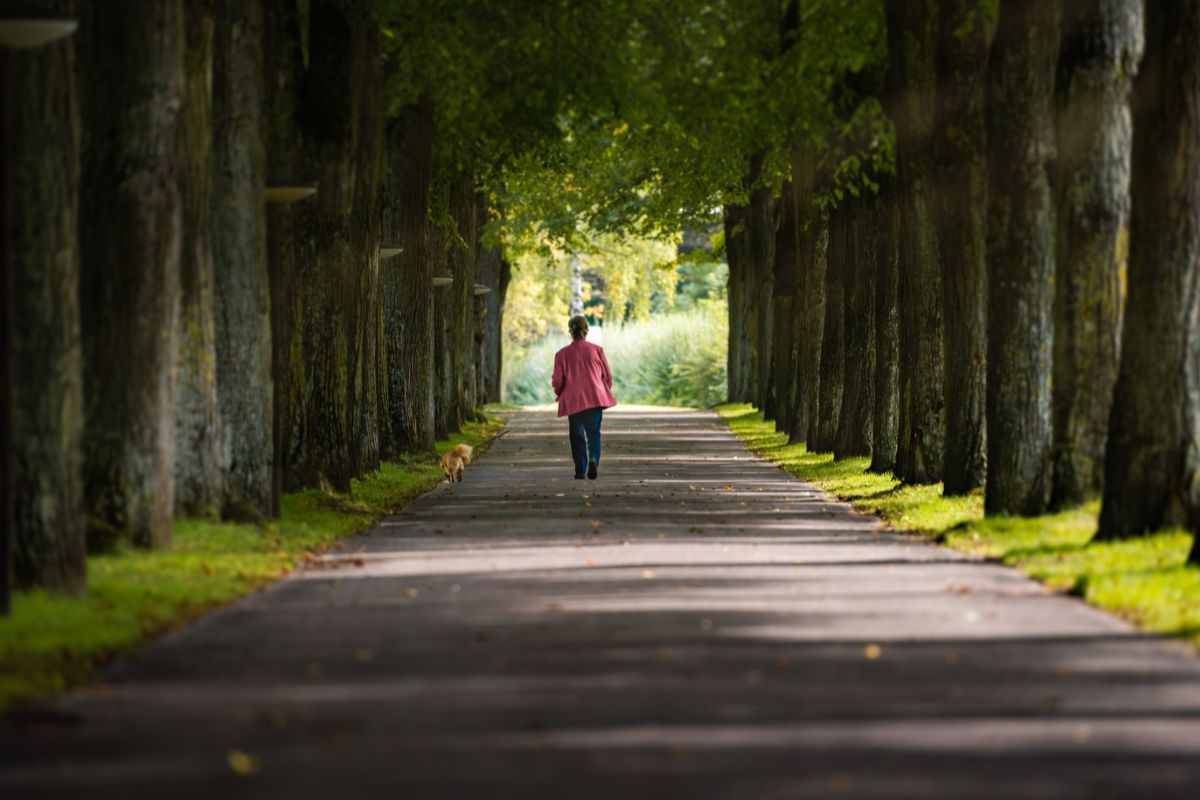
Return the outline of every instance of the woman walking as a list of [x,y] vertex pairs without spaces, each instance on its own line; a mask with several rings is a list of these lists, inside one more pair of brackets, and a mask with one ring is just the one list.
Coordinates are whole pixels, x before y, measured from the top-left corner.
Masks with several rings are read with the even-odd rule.
[[568,326],[573,342],[556,353],[552,381],[553,388],[558,401],[558,417],[568,416],[570,444],[575,468],[575,479],[596,479],[600,457],[600,432],[603,409],[617,405],[611,392],[612,376],[603,348],[585,341],[589,327],[585,316],[575,316],[570,319]]

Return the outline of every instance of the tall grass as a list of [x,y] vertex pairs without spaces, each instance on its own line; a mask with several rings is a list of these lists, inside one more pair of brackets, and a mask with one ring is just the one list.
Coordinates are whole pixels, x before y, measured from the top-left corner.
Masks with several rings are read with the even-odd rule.
[[[614,376],[614,392],[619,402],[697,407],[707,407],[723,401],[726,396],[727,309],[723,301],[702,303],[695,309],[616,327],[593,329],[588,340],[604,347]],[[531,404],[552,402],[555,398],[550,384],[555,351],[570,342],[566,336],[552,336],[505,361],[505,400],[512,403]]]

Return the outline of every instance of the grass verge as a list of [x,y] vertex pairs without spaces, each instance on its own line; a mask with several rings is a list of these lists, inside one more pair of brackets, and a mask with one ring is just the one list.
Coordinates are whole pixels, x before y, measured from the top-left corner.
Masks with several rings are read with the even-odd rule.
[[1155,632],[1186,638],[1200,648],[1200,569],[1185,566],[1192,536],[1179,530],[1164,531],[1151,536],[1119,542],[1091,542],[1099,512],[1098,500],[1077,508],[1035,517],[984,516],[982,492],[962,497],[943,497],[941,484],[903,485],[890,473],[868,473],[869,459],[857,458],[834,461],[831,453],[809,453],[803,444],[790,445],[754,408],[743,403],[717,406],[716,411],[753,452],[780,465],[791,474],[851,503],[857,510],[878,515],[897,528],[917,532],[959,550],[998,560],[1020,569],[1057,590],[1069,592]]
[[[344,537],[370,528],[382,517],[402,507],[443,480],[440,469],[433,456],[415,456],[407,460],[385,464],[376,472],[354,482],[351,497],[312,488],[283,497],[281,518],[264,527],[196,519],[178,519],[171,548],[152,552],[128,548],[88,558],[88,592],[82,597],[66,597],[41,591],[18,592],[13,599],[13,615],[0,621],[0,711],[22,701],[52,694],[87,680],[97,666],[140,643],[262,587],[289,573],[309,554],[322,551]],[[503,421],[490,415],[483,422],[466,424],[462,433],[437,444],[440,453],[463,441],[482,449],[505,427]]]

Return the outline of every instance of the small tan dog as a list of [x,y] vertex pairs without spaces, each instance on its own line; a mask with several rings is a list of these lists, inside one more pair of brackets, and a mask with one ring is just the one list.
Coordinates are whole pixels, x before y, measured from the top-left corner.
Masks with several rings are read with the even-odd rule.
[[462,482],[465,471],[465,466],[470,463],[473,451],[470,445],[464,444],[458,445],[443,455],[441,459],[441,468],[448,482]]

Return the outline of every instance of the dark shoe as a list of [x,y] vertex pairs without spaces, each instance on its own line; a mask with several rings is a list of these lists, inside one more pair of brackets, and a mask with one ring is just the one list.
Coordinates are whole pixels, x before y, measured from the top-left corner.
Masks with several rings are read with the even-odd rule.
[[592,460],[589,464],[587,475],[588,479],[592,479],[593,480],[597,478],[598,470],[598,463]]
[[574,477],[575,480],[583,480],[586,476],[582,474],[576,474]]

